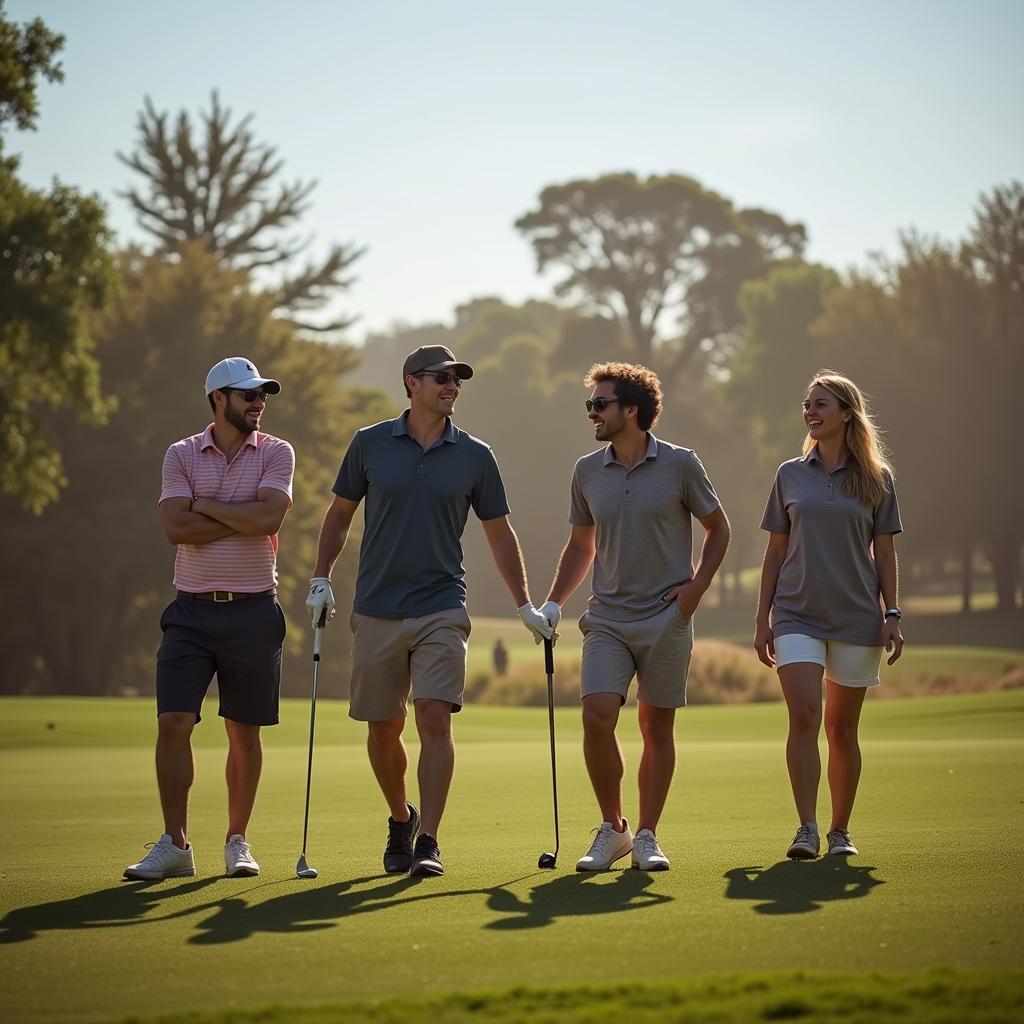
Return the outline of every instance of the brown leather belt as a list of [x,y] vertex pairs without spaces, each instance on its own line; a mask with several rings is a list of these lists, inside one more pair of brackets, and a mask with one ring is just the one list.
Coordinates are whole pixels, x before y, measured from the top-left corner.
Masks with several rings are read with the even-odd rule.
[[215,591],[196,593],[177,590],[178,597],[210,601],[218,603],[226,603],[261,596],[272,596],[277,594],[275,587],[261,592],[243,592]]

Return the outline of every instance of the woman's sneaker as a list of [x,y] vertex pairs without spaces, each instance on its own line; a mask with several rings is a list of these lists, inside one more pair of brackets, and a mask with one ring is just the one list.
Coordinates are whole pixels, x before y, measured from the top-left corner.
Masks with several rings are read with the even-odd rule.
[[415,877],[444,875],[444,871],[436,838],[422,832],[417,838],[415,844],[410,875]]
[[258,876],[260,871],[258,863],[253,859],[250,847],[241,834],[233,834],[225,847],[225,859],[226,873],[228,877],[247,876]]
[[633,839],[625,819],[623,819],[623,832],[616,832],[610,822],[604,822],[595,830],[596,836],[588,853],[579,859],[576,864],[576,871],[599,871],[609,869],[614,862],[631,853],[633,846]]
[[127,879],[160,880],[165,878],[194,876],[195,871],[192,845],[183,850],[174,846],[170,835],[164,833],[156,843],[145,844],[151,851],[139,862],[124,868],[123,877]]
[[789,859],[817,859],[820,847],[820,841],[817,826],[813,823],[809,822],[801,825],[798,829],[786,855]]
[[857,855],[859,851],[853,844],[848,833],[845,829],[838,828],[834,828],[827,833],[828,851],[829,855]]
[[648,871],[656,871],[669,870],[670,863],[658,844],[654,833],[650,830],[645,828],[638,831],[632,845],[632,857],[631,864],[632,868]]
[[410,870],[413,859],[413,844],[418,831],[420,818],[417,809],[409,802],[407,806],[410,814],[408,821],[399,822],[389,816],[388,821],[388,838],[383,857],[383,865],[386,873],[406,873]]

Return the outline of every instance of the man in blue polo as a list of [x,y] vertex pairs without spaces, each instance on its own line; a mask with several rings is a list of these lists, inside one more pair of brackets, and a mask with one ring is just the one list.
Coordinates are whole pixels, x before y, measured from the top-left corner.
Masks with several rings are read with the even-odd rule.
[[[437,836],[454,769],[451,715],[462,708],[470,620],[466,610],[466,591],[461,540],[470,508],[481,521],[494,561],[517,605],[520,618],[538,641],[552,636],[553,628],[531,603],[522,553],[508,519],[509,508],[499,470],[489,446],[453,425],[451,418],[462,383],[473,377],[473,370],[442,345],[420,347],[404,360],[403,379],[410,406],[400,417],[358,430],[341,465],[320,533],[317,559],[307,603],[314,625],[336,611],[329,575],[343,548],[359,502],[366,498],[365,521],[351,622],[353,637],[350,717],[368,723],[368,757],[390,811],[385,871],[437,876],[443,873]],[[410,691],[421,745],[418,772],[421,812],[407,800],[406,789],[407,752],[402,737]]]

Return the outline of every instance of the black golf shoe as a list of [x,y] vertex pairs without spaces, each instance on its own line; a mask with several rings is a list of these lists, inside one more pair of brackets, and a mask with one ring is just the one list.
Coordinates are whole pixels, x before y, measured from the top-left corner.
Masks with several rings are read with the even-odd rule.
[[426,834],[420,834],[416,840],[410,876],[438,876],[443,875],[444,871],[436,838]]
[[410,814],[408,821],[399,823],[389,816],[388,821],[388,838],[383,857],[384,870],[388,873],[405,873],[409,871],[413,860],[413,846],[420,820],[417,809],[411,803],[407,804]]

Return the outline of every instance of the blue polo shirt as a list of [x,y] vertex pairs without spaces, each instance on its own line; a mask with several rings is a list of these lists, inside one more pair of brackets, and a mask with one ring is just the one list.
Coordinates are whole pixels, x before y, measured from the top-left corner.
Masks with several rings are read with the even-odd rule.
[[364,528],[353,610],[371,617],[393,619],[417,617],[466,605],[466,590],[461,539],[471,507],[480,520],[496,519],[509,513],[505,491],[493,453],[487,444],[454,426],[450,418],[440,439],[426,451],[407,431],[408,410],[397,419],[384,421],[357,431],[342,463],[332,492],[352,502],[366,499]]

